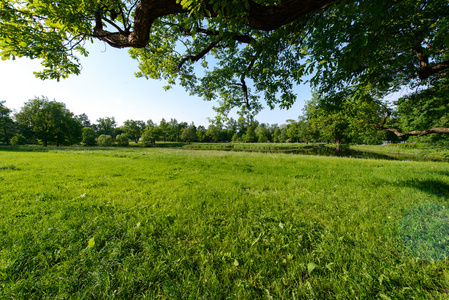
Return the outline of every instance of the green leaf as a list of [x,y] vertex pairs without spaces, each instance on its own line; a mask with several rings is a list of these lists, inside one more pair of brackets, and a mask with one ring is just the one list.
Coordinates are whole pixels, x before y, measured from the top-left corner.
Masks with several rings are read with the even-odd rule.
[[307,264],[307,268],[308,274],[310,274],[319,266],[315,264],[316,263],[311,262]]
[[88,244],[88,248],[93,248],[95,245],[95,241],[94,236],[93,238],[89,239]]

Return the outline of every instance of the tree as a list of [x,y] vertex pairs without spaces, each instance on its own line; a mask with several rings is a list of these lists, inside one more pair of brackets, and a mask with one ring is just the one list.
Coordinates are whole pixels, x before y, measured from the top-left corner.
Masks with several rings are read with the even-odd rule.
[[97,141],[96,142],[97,135],[93,129],[94,128],[88,127],[84,127],[82,130],[82,142],[87,146],[92,146],[96,145]]
[[378,128],[378,124],[389,124],[394,125],[396,121],[391,115],[390,110],[384,103],[373,101],[369,93],[363,97],[359,97],[343,103],[340,107],[325,106],[321,105],[322,101],[317,94],[313,94],[313,99],[307,102],[304,111],[307,122],[308,130],[313,139],[318,139],[340,143],[349,143],[353,142],[370,144],[377,143],[388,138],[387,134]]
[[16,134],[15,136],[11,138],[11,141],[10,141],[12,145],[25,145],[27,143],[27,139],[22,135],[20,134]]
[[108,135],[103,134],[98,137],[98,145],[101,146],[105,147],[109,147],[113,145],[113,138],[109,135]]
[[249,143],[253,143],[258,141],[258,139],[256,135],[252,126],[248,126],[246,133],[243,136],[243,138],[244,142]]
[[[388,116],[377,121],[370,120],[370,124],[381,130],[394,133],[398,136],[424,135],[432,133],[449,133],[449,128],[442,127],[408,128],[408,132],[400,132],[406,128],[393,123],[391,118],[394,114],[390,103],[386,103],[385,96],[405,88],[424,90],[429,89],[435,90],[435,86],[441,87],[440,81],[446,81],[449,69],[449,41],[447,31],[449,27],[449,2],[436,0],[429,1],[366,1],[348,2],[344,5],[337,5],[324,12],[324,18],[316,23],[309,33],[304,46],[307,50],[311,58],[308,68],[316,71],[311,81],[320,97],[320,106],[331,112],[337,109],[346,110],[345,102],[361,103],[367,106],[378,106],[372,109],[384,111]],[[424,111],[429,106],[424,102],[420,102],[414,109]]]
[[260,143],[265,143],[269,141],[270,139],[269,135],[269,131],[267,129],[265,124],[259,124],[255,130],[255,133],[257,137],[257,141]]
[[158,125],[160,131],[159,132],[160,138],[162,138],[164,142],[165,143],[170,132],[169,125],[163,117],[159,125],[159,127]]
[[186,141],[189,143],[198,139],[196,126],[192,123],[191,125],[184,129],[183,130],[181,135],[181,139],[184,141]]
[[[213,0],[208,1],[150,0],[127,1],[123,0],[103,2],[88,0],[81,4],[70,1],[22,1],[4,0],[0,16],[0,48],[3,59],[21,56],[43,59],[44,70],[36,74],[41,78],[61,79],[80,72],[79,61],[75,55],[87,55],[82,41],[97,38],[116,48],[131,47],[130,53],[139,63],[138,76],[167,80],[169,86],[179,83],[191,93],[199,95],[205,99],[218,101],[217,113],[225,115],[233,108],[239,108],[242,113],[258,113],[263,107],[262,97],[267,107],[289,108],[297,100],[292,88],[312,76],[310,82],[325,102],[332,102],[339,106],[348,99],[340,96],[348,87],[357,95],[359,88],[370,87],[375,102],[404,86],[411,87],[419,85],[425,88],[447,76],[449,68],[449,50],[447,37],[449,9],[448,0],[403,0],[399,1],[381,0],[338,1],[334,0],[283,0],[277,1],[249,0],[235,1]],[[449,132],[448,128],[436,128],[429,132]],[[214,58],[219,62],[209,65],[207,58]],[[204,72],[197,72],[196,62],[204,68]],[[378,124],[384,131],[387,124]]]
[[161,135],[161,131],[159,127],[155,126],[147,126],[144,131],[142,135],[141,139],[144,145],[144,146],[148,146],[155,145],[157,140],[159,139]]
[[274,131],[273,136],[273,142],[278,143],[282,142],[281,141],[281,132],[280,128],[276,128]]
[[14,123],[10,116],[9,116],[12,111],[4,105],[6,101],[0,101],[0,140],[3,140],[4,143],[8,144],[10,143],[10,139],[14,134]]
[[122,134],[120,134],[116,136],[116,140],[119,146],[128,146],[129,144],[129,137],[124,133]]
[[81,125],[84,127],[91,127],[91,123],[88,117],[84,112],[83,114],[77,115],[76,114],[75,118],[80,121]]
[[137,144],[145,128],[145,122],[142,121],[126,120],[123,125],[122,128],[128,137],[130,139],[135,141]]
[[[401,130],[404,136],[407,136],[406,132],[413,132],[414,130],[418,132],[424,133],[430,128],[444,128],[449,126],[449,85],[447,79],[425,90],[419,90],[408,95],[402,97],[396,101],[398,122]],[[441,134],[437,134],[433,139],[442,139]],[[397,132],[393,132],[400,136],[401,134]]]
[[197,127],[196,134],[197,132],[198,141],[201,142],[205,142],[207,137],[206,136],[206,130],[204,126],[200,125]]
[[97,125],[96,123],[97,133],[99,135],[108,135],[112,137],[115,137],[115,129],[117,124],[114,117],[107,117],[105,118],[101,118],[97,119]]
[[43,145],[46,147],[49,142],[54,142],[58,146],[62,144],[66,145],[70,145],[78,143],[81,141],[82,133],[82,125],[66,107],[64,103],[57,102],[54,100],[50,101],[45,97],[31,99],[22,107],[20,112],[15,115],[17,122],[30,133],[34,137],[42,141]]

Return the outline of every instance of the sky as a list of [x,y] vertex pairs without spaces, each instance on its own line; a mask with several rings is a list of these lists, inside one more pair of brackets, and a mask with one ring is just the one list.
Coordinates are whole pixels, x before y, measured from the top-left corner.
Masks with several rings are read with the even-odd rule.
[[[34,76],[33,71],[42,70],[39,61],[20,58],[14,60],[0,61],[0,101],[5,100],[5,106],[17,112],[27,101],[36,97],[44,96],[51,100],[65,103],[67,108],[76,115],[85,113],[93,124],[99,118],[114,117],[119,126],[125,121],[130,119],[147,121],[151,119],[158,124],[163,117],[168,121],[173,117],[179,122],[195,123],[197,125],[209,126],[208,118],[213,118],[216,114],[212,107],[218,103],[205,101],[198,97],[192,96],[179,85],[167,91],[162,88],[167,83],[162,81],[135,77],[134,72],[138,71],[137,62],[129,57],[126,49],[115,49],[98,40],[91,44],[85,44],[90,53],[87,58],[81,57],[82,70],[80,76],[72,75],[67,79],[42,81]],[[301,114],[305,101],[311,98],[311,94],[309,85],[295,87],[298,97],[296,103],[289,110],[271,109],[267,108],[257,115],[255,119],[262,123],[277,124],[284,124],[287,119],[297,119]],[[229,116],[236,118],[236,113]]]

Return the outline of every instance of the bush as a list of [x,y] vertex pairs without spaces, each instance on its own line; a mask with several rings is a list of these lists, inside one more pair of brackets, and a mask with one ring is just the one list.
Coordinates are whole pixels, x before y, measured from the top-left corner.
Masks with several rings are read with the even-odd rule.
[[92,128],[88,127],[84,127],[82,133],[82,143],[83,141],[84,145],[91,146],[96,145],[96,134],[94,130]]
[[129,144],[129,139],[127,135],[123,133],[123,134],[118,135],[116,136],[116,140],[119,146],[128,146]]
[[15,136],[11,138],[10,143],[13,145],[25,145],[27,141],[27,140],[23,135],[19,134],[15,135]]
[[113,142],[113,140],[111,136],[109,135],[105,135],[103,134],[99,136],[97,142],[99,146],[106,146],[104,147],[112,146]]

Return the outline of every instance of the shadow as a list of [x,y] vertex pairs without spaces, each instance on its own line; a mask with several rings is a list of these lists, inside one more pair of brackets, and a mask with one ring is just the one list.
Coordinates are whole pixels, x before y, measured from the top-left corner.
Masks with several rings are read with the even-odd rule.
[[[70,151],[74,152],[85,151],[112,151],[116,150],[120,148],[124,149],[120,147],[109,147],[87,146],[73,146],[69,147],[63,146],[58,147],[56,146],[51,146],[45,147],[38,145],[31,145],[13,146],[9,145],[7,146],[3,145],[5,146],[0,146],[0,152],[44,152],[61,151],[65,151],[69,152]],[[128,149],[140,149],[135,147],[125,147]]]
[[446,183],[438,180],[418,180],[420,181],[412,180],[408,180],[401,183],[399,184],[402,186],[414,188],[427,193],[441,197],[449,198],[449,184]]

